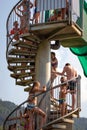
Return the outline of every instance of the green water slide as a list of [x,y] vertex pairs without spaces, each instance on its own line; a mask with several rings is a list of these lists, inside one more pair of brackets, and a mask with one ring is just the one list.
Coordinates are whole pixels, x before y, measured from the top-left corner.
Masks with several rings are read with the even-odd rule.
[[[71,52],[78,56],[78,58],[82,66],[84,73],[84,74],[87,78],[87,45],[83,46],[85,45],[81,46],[83,47],[76,47],[78,48],[73,47],[75,48],[70,48]],[[87,44],[87,2],[85,1],[84,0],[84,4],[83,17],[83,33],[82,40]],[[80,24],[80,21],[79,18],[77,22]],[[83,45],[83,42],[82,43]]]

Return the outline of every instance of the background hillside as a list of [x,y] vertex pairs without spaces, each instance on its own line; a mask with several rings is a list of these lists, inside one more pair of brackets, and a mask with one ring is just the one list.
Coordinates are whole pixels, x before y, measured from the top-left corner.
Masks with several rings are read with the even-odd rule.
[[87,130],[87,118],[77,118],[79,119],[75,119],[75,122],[73,126],[73,130]]
[[2,101],[0,98],[0,125],[2,125],[5,119],[12,110],[18,106],[13,103],[9,101]]
[[[12,110],[18,106],[13,103],[9,101],[3,101],[0,99],[0,130],[2,130],[2,127],[1,126],[2,126],[5,119]],[[75,122],[73,125],[73,130],[87,130],[87,118],[77,118],[79,119],[75,119],[74,118]]]

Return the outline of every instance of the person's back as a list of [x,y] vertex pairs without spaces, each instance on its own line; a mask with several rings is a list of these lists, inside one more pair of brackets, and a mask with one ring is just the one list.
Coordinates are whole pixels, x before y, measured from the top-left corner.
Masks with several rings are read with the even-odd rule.
[[57,72],[57,74],[66,76],[68,81],[69,80],[70,80],[76,77],[77,77],[77,71],[68,63],[66,63],[64,67],[62,72]]
[[69,84],[68,89],[71,91],[72,91],[74,92],[71,92],[71,93],[72,97],[72,110],[74,110],[75,106],[75,102],[76,94],[75,96],[76,86],[76,81],[75,77],[77,77],[77,71],[68,63],[66,63],[64,68],[62,72],[63,73],[57,73],[62,75],[66,74],[67,80],[72,80],[67,83]]
[[77,75],[77,73],[75,69],[68,63],[67,63],[64,68],[64,72],[66,73],[67,79],[68,80],[75,78]]
[[63,67],[63,71],[61,72],[57,72],[57,74],[62,75],[66,75],[67,79],[68,80],[72,80],[68,82],[69,85],[67,89],[70,89],[68,90],[73,91],[72,93],[71,91],[72,99],[72,110],[74,110],[75,106],[75,102],[76,94],[75,96],[76,86],[76,79],[75,79],[77,76],[77,71],[68,63],[66,63],[64,69]]

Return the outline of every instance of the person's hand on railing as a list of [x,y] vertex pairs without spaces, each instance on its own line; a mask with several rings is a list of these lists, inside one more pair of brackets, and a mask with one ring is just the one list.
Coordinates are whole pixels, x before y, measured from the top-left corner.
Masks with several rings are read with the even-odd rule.
[[46,86],[43,86],[43,92],[47,91],[46,90]]

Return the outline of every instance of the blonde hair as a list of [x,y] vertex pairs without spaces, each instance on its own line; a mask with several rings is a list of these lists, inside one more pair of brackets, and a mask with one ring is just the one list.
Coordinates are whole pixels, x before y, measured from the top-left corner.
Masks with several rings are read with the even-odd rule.
[[33,84],[33,87],[36,86],[40,87],[40,82],[39,81],[35,81]]

